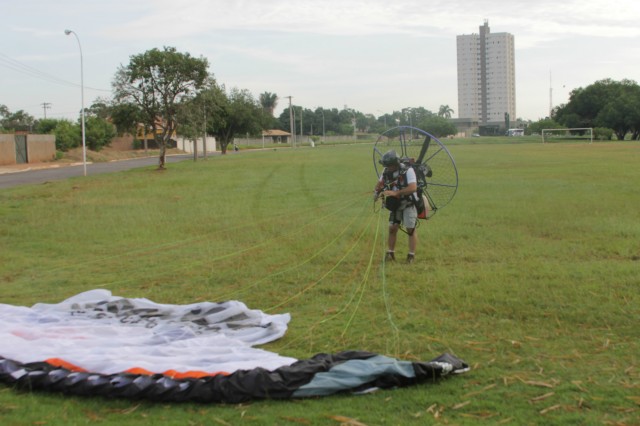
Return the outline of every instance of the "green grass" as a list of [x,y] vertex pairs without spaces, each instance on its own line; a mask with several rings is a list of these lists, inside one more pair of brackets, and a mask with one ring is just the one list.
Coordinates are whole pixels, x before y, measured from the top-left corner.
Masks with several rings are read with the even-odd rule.
[[[386,213],[374,210],[370,196],[375,182],[369,144],[242,153],[176,164],[161,172],[148,168],[0,191],[0,303],[29,306],[38,302],[57,302],[82,291],[105,287],[117,295],[177,304],[238,298],[254,309],[293,315],[286,337],[264,347],[289,357],[306,358],[320,352],[361,349],[410,360],[428,360],[447,350],[471,364],[471,372],[441,382],[361,396],[344,395],[295,401],[261,401],[239,405],[162,404],[136,401],[72,397],[0,387],[0,424],[338,424],[352,419],[368,425],[443,424],[640,424],[640,326],[640,192],[640,147],[634,143],[546,144],[494,139],[483,145],[471,139],[449,145],[458,166],[461,187],[452,203],[419,228],[419,247],[415,265],[381,264],[386,237]],[[406,253],[406,237],[397,243],[400,258]]]

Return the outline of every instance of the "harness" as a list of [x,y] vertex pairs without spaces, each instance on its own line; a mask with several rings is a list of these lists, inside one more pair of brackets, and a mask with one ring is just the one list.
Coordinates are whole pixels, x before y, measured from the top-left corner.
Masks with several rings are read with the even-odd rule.
[[[408,182],[406,174],[409,169],[410,168],[401,163],[395,172],[390,172],[385,169],[383,172],[383,179],[384,189],[390,190],[396,188],[402,190],[408,186]],[[389,199],[394,199],[398,205],[393,208],[386,207],[390,210],[395,210],[398,208],[406,208],[407,204],[415,204],[416,200],[413,193],[408,195],[405,195],[399,198],[393,197],[386,197],[385,204]],[[398,204],[397,201],[401,201]]]
[[[425,176],[431,176],[431,169],[426,165],[417,168],[412,165],[408,165],[400,163],[399,167],[395,172],[390,172],[385,169],[382,174],[382,182],[384,190],[391,190],[395,188],[399,190],[408,187],[408,180],[406,174],[411,167],[416,175],[417,190],[409,195],[405,195],[400,198],[392,197],[384,197],[385,208],[393,213],[399,209],[405,209],[409,205],[414,205],[418,213],[418,219],[428,219],[428,211],[427,206],[431,205],[424,197],[423,189],[426,185]],[[410,235],[415,231],[421,222],[418,220],[415,227],[409,233],[401,225],[400,230]]]

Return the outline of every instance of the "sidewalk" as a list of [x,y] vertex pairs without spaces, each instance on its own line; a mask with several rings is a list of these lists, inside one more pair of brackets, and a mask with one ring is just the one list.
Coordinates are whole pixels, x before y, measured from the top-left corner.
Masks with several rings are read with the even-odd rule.
[[30,163],[7,165],[0,165],[0,175],[11,173],[16,173],[35,170],[55,168],[66,167],[71,166],[82,165],[82,162],[67,163],[63,162],[45,162],[43,163]]

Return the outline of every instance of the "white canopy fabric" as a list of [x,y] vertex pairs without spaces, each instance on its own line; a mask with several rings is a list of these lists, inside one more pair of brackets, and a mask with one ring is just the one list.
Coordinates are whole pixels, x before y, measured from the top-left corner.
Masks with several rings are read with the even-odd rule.
[[242,302],[232,301],[218,303],[206,302],[187,305],[158,304],[147,299],[126,298],[113,296],[110,291],[98,289],[79,294],[57,304],[37,304],[29,308],[0,304],[0,357],[26,363],[52,360],[61,360],[79,370],[104,374],[113,374],[125,371],[144,371],[154,373],[179,372],[228,373],[260,367],[270,370],[291,364],[297,360],[252,347],[278,339],[286,333],[290,314],[269,315],[257,310],[250,310]]

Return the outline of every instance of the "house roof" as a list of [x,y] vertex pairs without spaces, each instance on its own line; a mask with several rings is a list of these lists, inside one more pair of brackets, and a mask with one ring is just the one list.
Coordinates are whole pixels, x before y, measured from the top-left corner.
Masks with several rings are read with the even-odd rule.
[[281,130],[273,129],[271,130],[264,130],[262,133],[263,136],[291,136],[291,134]]

